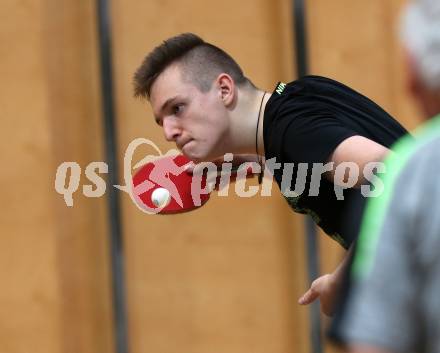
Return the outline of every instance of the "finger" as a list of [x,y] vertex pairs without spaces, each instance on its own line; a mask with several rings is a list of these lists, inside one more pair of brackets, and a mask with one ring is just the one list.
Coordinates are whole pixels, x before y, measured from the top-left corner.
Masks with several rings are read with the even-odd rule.
[[[183,167],[185,172],[191,175],[194,173],[194,170],[197,165],[195,162],[191,161],[184,165]],[[215,165],[216,167],[221,166],[222,161],[217,159],[215,160],[209,162],[216,164]]]
[[298,300],[298,303],[301,305],[307,305],[311,303],[316,300],[319,296],[319,292],[316,291],[311,288]]
[[191,161],[192,162],[188,162],[185,166],[184,164],[184,171],[189,174],[192,175],[195,167],[196,165],[195,163]]

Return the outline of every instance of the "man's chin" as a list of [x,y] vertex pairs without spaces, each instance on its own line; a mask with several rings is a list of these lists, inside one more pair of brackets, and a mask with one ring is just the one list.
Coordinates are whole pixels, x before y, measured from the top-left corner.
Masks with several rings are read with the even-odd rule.
[[197,164],[198,163],[206,162],[210,162],[216,159],[215,157],[212,157],[208,154],[194,153],[193,151],[182,149],[182,154],[193,162]]
[[189,159],[195,163],[199,163],[203,161],[204,160],[203,155],[198,154],[194,153],[195,152],[188,148],[186,148],[186,144],[181,150],[182,154]]

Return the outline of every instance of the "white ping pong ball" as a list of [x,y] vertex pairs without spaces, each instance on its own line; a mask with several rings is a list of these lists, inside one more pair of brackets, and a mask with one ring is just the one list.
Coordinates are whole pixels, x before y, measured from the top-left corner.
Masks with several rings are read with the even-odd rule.
[[156,207],[165,207],[169,204],[171,200],[171,196],[169,191],[167,189],[163,188],[157,188],[152,192],[151,196],[151,200]]

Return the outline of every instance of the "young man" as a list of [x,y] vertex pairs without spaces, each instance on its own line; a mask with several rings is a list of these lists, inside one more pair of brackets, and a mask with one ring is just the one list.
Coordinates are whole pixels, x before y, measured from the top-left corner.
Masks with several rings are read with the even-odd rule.
[[[234,156],[253,155],[281,164],[272,168],[274,176],[290,206],[297,212],[310,214],[322,229],[348,250],[354,236],[343,231],[344,221],[348,213],[347,204],[350,199],[362,197],[359,186],[368,182],[362,178],[363,172],[368,163],[381,161],[388,151],[388,147],[407,131],[374,102],[342,84],[323,77],[309,76],[288,84],[278,83],[271,94],[257,88],[245,77],[239,65],[224,51],[193,34],[187,33],[168,39],[150,53],[134,75],[135,95],[149,99],[157,123],[162,127],[167,141],[174,141],[183,154],[195,162],[216,160],[231,152]],[[310,291],[300,300],[300,304],[308,304],[320,296],[326,312],[330,312],[332,299],[339,282],[339,270],[333,274],[324,276],[314,282]],[[344,162],[352,162],[359,168],[361,177],[352,184],[353,188],[344,190],[342,201],[335,191],[336,176],[339,166],[344,166]],[[313,163],[327,166],[320,170],[325,173],[316,190],[309,179],[313,174]],[[304,190],[300,193],[288,192],[295,189],[297,176],[308,175]],[[292,175],[288,183],[283,183],[283,171],[293,164]],[[300,163],[310,164],[309,168],[300,170]]]

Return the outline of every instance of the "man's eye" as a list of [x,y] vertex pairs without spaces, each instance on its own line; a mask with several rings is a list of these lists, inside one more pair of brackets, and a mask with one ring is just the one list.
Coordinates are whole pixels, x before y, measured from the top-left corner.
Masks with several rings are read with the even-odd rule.
[[175,115],[179,115],[177,114],[181,113],[181,112],[183,108],[183,106],[184,105],[181,104],[173,106],[173,114]]

